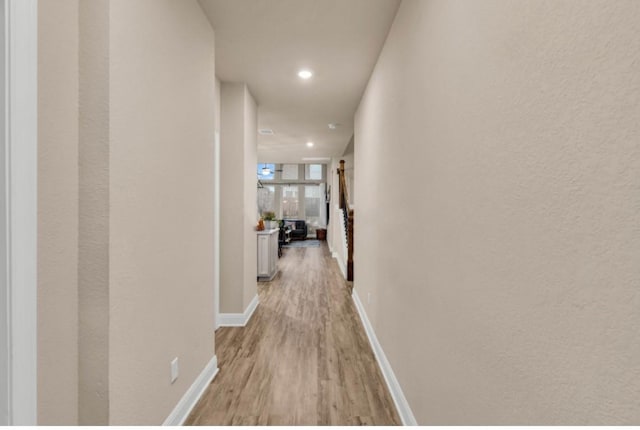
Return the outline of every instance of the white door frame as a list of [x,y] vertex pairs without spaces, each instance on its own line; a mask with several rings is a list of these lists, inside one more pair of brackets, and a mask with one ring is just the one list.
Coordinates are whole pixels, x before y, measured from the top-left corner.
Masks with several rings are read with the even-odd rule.
[[0,425],[35,425],[37,421],[37,179],[37,0],[0,0],[0,12],[2,23],[0,38],[2,111],[0,117],[0,130],[3,136],[0,148]]

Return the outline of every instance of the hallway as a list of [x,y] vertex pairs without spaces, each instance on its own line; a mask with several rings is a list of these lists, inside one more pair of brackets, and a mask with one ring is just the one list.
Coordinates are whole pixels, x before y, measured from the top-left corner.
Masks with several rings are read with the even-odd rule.
[[[256,424],[563,425],[640,425],[640,48],[640,0],[487,0],[3,0],[3,164],[0,311],[0,425],[94,426]],[[272,256],[282,238],[276,226],[285,228],[284,239],[327,237],[319,248],[290,248],[280,260]],[[355,269],[352,297],[344,284]]]
[[220,362],[220,371],[195,408],[187,421],[188,425],[400,425],[399,419],[338,266],[331,256],[326,244],[322,243],[321,248],[288,248],[278,263],[280,272],[272,282],[259,284],[260,305],[245,328],[221,328],[216,333],[217,352]]

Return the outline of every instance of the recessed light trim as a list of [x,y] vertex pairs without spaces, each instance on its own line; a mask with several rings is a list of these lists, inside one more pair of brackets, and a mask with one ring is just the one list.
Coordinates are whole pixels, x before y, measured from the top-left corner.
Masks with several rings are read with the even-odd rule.
[[310,79],[313,75],[313,72],[307,69],[303,69],[298,72],[298,75],[301,79],[306,80]]
[[314,143],[309,141],[309,142],[306,143],[306,146],[310,148],[314,146]]

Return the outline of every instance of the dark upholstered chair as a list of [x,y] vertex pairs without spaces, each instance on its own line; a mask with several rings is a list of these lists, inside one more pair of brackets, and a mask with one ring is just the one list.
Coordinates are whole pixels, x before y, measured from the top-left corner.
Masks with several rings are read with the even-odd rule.
[[284,225],[290,225],[292,229],[290,235],[292,240],[305,240],[308,233],[308,229],[305,220],[284,220]]

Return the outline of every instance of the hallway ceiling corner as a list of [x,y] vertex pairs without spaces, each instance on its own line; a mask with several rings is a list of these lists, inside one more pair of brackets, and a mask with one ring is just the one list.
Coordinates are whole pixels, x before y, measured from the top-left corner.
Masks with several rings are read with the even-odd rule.
[[[258,135],[258,162],[300,162],[305,157],[336,157],[343,153],[353,133],[353,117],[399,6],[399,0],[198,0],[216,32],[216,74],[221,81],[246,82],[259,104],[258,129],[273,129],[274,135]],[[301,69],[313,71],[313,77],[305,81],[297,76]],[[309,140],[315,143],[311,149],[306,146]],[[328,124],[341,124],[332,129]]]

